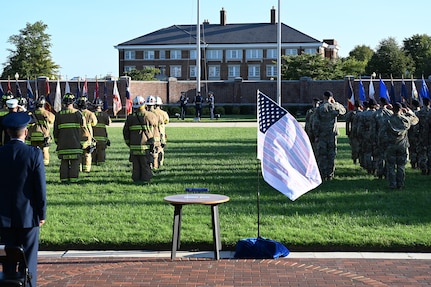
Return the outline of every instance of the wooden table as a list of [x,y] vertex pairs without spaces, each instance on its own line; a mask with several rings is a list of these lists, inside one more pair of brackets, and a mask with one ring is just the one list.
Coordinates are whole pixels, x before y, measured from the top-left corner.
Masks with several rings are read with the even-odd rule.
[[228,196],[216,194],[203,194],[201,193],[197,194],[192,193],[188,194],[181,194],[168,196],[163,199],[175,207],[174,212],[172,246],[171,259],[175,259],[176,255],[176,251],[180,248],[180,233],[181,225],[182,209],[183,205],[194,204],[207,205],[211,205],[212,224],[213,230],[214,252],[214,259],[219,260],[219,251],[221,250],[220,227],[219,222],[218,205],[226,202],[230,200]]

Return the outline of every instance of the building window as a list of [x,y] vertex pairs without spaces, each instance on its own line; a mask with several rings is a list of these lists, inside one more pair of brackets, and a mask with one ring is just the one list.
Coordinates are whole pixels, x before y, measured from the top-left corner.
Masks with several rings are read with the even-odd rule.
[[170,66],[170,76],[172,77],[181,78],[181,66],[179,65],[172,65],[174,66]]
[[207,60],[219,60],[221,61],[223,57],[223,53],[222,50],[206,50],[206,55],[205,55]]
[[134,60],[135,58],[135,51],[133,50],[126,50],[124,56],[125,60]]
[[165,76],[166,76],[166,66],[164,65],[160,66],[157,68],[161,71],[160,72],[159,74]]
[[190,67],[190,71],[189,74],[190,78],[196,78],[197,72],[196,66],[195,65],[191,65]]
[[285,51],[285,55],[293,55],[291,56],[296,55],[298,54],[297,49],[286,49]]
[[271,59],[277,59],[278,57],[278,49],[268,49],[267,52],[266,58]]
[[171,50],[170,53],[170,59],[181,59],[181,50]]
[[154,60],[155,58],[155,54],[153,50],[147,50],[145,51],[144,52],[144,60]]
[[226,56],[227,60],[242,60],[242,50],[226,50]]
[[126,73],[136,69],[136,66],[124,66],[124,72]]
[[241,76],[240,75],[240,65],[229,65],[228,68],[228,74],[229,78],[233,78]]
[[166,51],[164,50],[160,50],[159,53],[159,59],[166,59]]
[[316,49],[312,49],[308,48],[306,49],[304,49],[304,53],[307,54],[309,54],[314,55],[312,54],[317,54],[317,50]]
[[208,69],[209,80],[219,80],[220,78],[220,66],[218,65],[210,65],[209,64]]
[[277,77],[277,66],[275,65],[267,65],[266,68],[266,76],[269,77]]
[[190,52],[190,57],[188,58],[192,59],[196,59],[197,57],[197,50],[196,49],[194,50],[190,50],[189,54]]
[[263,57],[263,53],[262,49],[250,49],[246,50],[246,59],[249,60],[261,60]]
[[260,79],[260,65],[249,65],[248,68],[248,79]]

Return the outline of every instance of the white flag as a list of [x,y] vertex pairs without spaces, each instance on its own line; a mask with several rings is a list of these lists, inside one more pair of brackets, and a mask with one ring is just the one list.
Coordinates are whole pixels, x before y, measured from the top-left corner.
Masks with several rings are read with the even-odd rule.
[[118,90],[117,83],[118,82],[114,81],[113,96],[113,112],[115,117],[117,114],[122,108],[121,98]]
[[374,96],[375,92],[372,79],[370,79],[369,90],[369,98],[375,100]]
[[61,92],[59,79],[57,79],[56,91],[55,95],[53,108],[55,112],[59,112],[61,109]]

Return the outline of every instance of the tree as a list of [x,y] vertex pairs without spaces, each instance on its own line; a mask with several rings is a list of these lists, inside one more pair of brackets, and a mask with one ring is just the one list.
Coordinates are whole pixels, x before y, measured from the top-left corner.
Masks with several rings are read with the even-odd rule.
[[332,61],[326,58],[319,54],[304,54],[298,55],[282,56],[282,67],[281,65],[282,79],[285,80],[297,80],[303,77],[309,77],[315,80],[329,80],[334,78],[334,71],[338,69],[336,69],[336,61]]
[[124,73],[124,75],[129,76],[130,76],[132,80],[137,80],[148,81],[157,80],[157,77],[156,79],[155,75],[160,73],[160,69],[155,68],[151,67],[146,67],[142,70],[138,70],[134,69],[128,72]]
[[51,43],[50,35],[44,32],[48,26],[41,21],[38,21],[33,24],[27,23],[25,28],[20,30],[20,34],[10,36],[7,42],[15,46],[15,49],[7,49],[11,53],[8,57],[8,62],[3,63],[4,69],[1,78],[5,79],[9,76],[12,77],[18,72],[21,78],[35,78],[39,76],[46,76],[50,78],[55,79],[58,74],[59,66],[52,61],[50,49]]
[[415,64],[415,76],[420,78],[423,74],[426,77],[431,75],[431,37],[425,34],[420,35],[416,34],[411,37],[404,39],[403,44],[403,50],[407,56],[410,56]]
[[371,58],[373,56],[374,52],[369,46],[363,45],[358,45],[354,47],[354,49],[349,52],[349,57],[347,58],[351,58],[368,63],[368,62]]
[[400,77],[403,75],[409,77],[414,71],[414,64],[410,56],[406,56],[404,52],[400,48],[394,38],[390,37],[385,39],[380,42],[377,50],[370,59],[366,68],[366,72],[369,76],[374,72],[382,77],[388,78],[392,76],[395,77]]

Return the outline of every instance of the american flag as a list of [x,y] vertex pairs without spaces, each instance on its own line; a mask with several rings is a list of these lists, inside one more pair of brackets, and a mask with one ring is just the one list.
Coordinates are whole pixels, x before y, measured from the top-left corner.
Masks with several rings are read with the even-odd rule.
[[301,125],[296,120],[289,112],[280,106],[260,91],[257,91],[257,98],[258,124],[258,148],[257,155],[261,162],[262,172],[264,180],[273,187],[293,201],[305,193],[315,188],[320,185],[322,181],[314,154],[308,137]]

